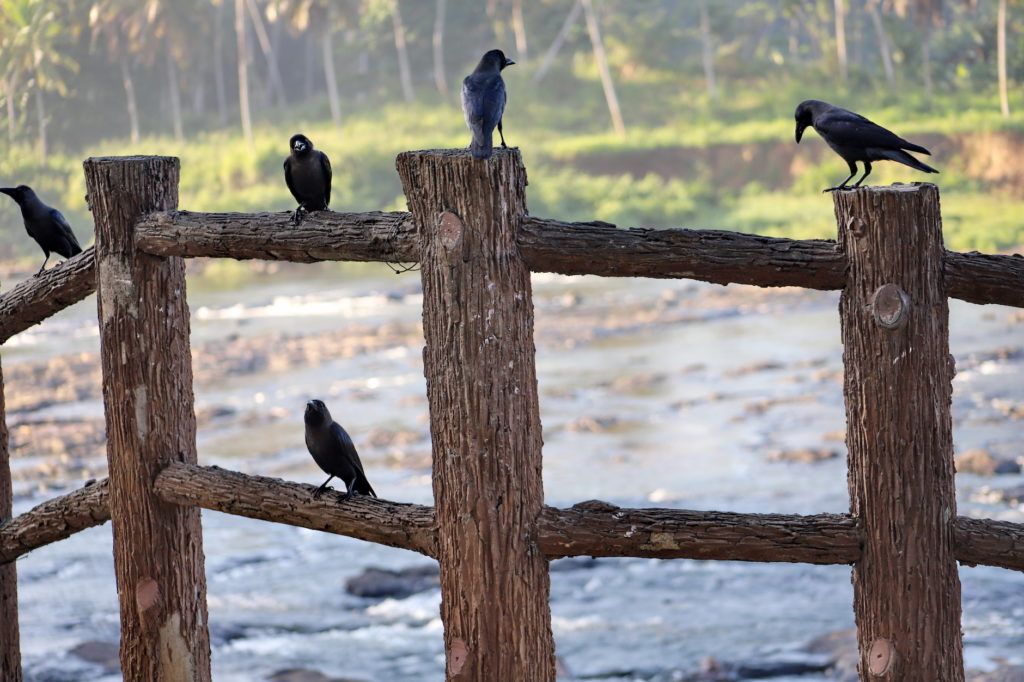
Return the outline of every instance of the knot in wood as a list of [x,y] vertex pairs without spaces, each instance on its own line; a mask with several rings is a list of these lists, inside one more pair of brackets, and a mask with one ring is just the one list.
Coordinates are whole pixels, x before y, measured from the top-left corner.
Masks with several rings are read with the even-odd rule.
[[882,676],[889,672],[892,666],[894,657],[891,643],[885,639],[880,638],[875,640],[872,644],[868,654],[868,665],[869,673],[874,676]]
[[438,218],[438,232],[442,245],[447,249],[453,248],[461,239],[463,227],[463,223],[459,217],[449,211],[445,211],[440,214]]
[[847,221],[846,227],[849,232],[854,235],[859,235],[863,234],[867,226],[863,219],[855,216],[850,216]]
[[892,283],[887,283],[878,288],[872,296],[871,301],[872,316],[877,324],[884,328],[893,329],[903,326],[909,314],[910,304],[909,296],[897,285]]

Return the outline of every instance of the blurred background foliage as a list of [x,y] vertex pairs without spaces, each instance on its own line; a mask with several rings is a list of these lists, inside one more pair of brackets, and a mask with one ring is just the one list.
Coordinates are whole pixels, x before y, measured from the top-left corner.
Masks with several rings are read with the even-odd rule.
[[[931,149],[942,175],[928,177],[896,164],[878,164],[872,182],[936,180],[942,189],[947,245],[959,249],[1002,250],[1024,244],[1024,0],[1007,0],[426,0],[0,0],[0,185],[29,184],[67,215],[84,245],[92,240],[80,161],[88,156],[136,153],[178,155],[182,160],[181,207],[194,210],[284,210],[294,207],[280,172],[290,134],[302,131],[333,159],[335,210],[404,209],[405,204],[394,168],[394,155],[407,149],[465,146],[469,140],[458,105],[461,81],[486,49],[499,46],[519,63],[504,72],[510,97],[504,121],[508,143],[522,148],[530,178],[528,201],[531,213],[569,220],[603,220],[625,226],[716,228],[807,238],[835,235],[831,200],[819,191],[846,176],[846,166],[812,134],[798,147],[793,140],[793,109],[804,98],[820,98],[853,109]],[[0,259],[36,258],[13,202],[0,202]]]

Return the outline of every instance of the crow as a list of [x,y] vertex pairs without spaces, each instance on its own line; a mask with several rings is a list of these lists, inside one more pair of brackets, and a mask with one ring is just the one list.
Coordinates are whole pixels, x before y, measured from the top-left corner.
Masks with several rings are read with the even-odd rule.
[[857,172],[856,161],[864,162],[864,174],[852,187],[857,188],[870,173],[874,161],[893,160],[923,172],[935,173],[939,171],[923,163],[903,150],[908,150],[929,155],[929,151],[923,147],[907,141],[858,114],[817,100],[807,100],[799,104],[795,112],[796,126],[796,142],[800,143],[803,132],[808,126],[812,126],[832,149],[848,163],[850,175],[837,186],[826,188],[825,192],[847,189],[847,183]]
[[284,171],[286,184],[299,205],[293,216],[293,224],[299,224],[305,212],[327,210],[330,201],[332,170],[327,154],[315,149],[311,141],[304,134],[295,134],[290,139],[290,155],[284,160]]
[[349,435],[332,417],[322,400],[314,399],[307,403],[304,416],[305,428],[305,440],[308,450],[317,464],[330,477],[312,495],[316,499],[326,490],[328,483],[335,477],[339,477],[346,485],[347,493],[339,499],[343,502],[351,498],[354,493],[376,497],[375,493],[364,473],[358,454]]
[[20,206],[25,227],[29,235],[37,242],[44,252],[46,257],[36,276],[42,273],[52,251],[67,259],[83,251],[64,216],[57,210],[43,203],[31,188],[23,184],[13,188],[0,188],[0,192],[8,195]]
[[462,105],[466,123],[472,133],[470,148],[473,159],[488,159],[492,154],[492,135],[496,125],[503,149],[507,146],[503,137],[502,118],[506,100],[506,89],[500,72],[506,67],[515,64],[514,60],[506,58],[501,50],[494,49],[485,53],[473,72],[463,80]]

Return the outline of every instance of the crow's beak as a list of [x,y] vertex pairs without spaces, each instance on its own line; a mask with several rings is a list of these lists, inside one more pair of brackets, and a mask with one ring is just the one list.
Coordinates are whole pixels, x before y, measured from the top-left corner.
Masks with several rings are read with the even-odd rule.
[[512,59],[508,58],[506,58],[504,65],[505,67],[510,66],[516,64],[516,61]]
[[802,125],[798,123],[796,127],[795,133],[795,137],[796,143],[800,143],[803,133],[807,125]]
[[13,198],[15,194],[15,188],[0,188],[0,193],[4,193]]

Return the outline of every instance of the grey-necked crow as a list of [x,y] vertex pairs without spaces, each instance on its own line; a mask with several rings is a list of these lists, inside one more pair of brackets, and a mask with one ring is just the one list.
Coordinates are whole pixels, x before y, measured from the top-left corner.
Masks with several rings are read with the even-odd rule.
[[330,477],[313,494],[314,498],[319,497],[326,489],[328,484],[334,477],[338,477],[346,483],[347,493],[339,500],[346,501],[356,492],[363,495],[376,496],[363,471],[362,465],[354,445],[349,435],[332,417],[322,400],[314,399],[307,403],[304,416],[305,426],[305,440],[308,450],[317,464]]
[[290,155],[284,160],[284,173],[287,186],[299,205],[293,216],[293,222],[299,224],[305,212],[327,210],[330,201],[332,172],[331,164],[326,154],[314,148],[313,144],[305,135],[295,134],[290,139]]
[[67,221],[59,211],[43,203],[29,186],[22,185],[12,188],[0,188],[0,192],[8,195],[20,206],[27,233],[39,244],[45,254],[44,262],[36,275],[42,274],[52,251],[66,258],[66,259],[83,252]]
[[472,156],[476,159],[488,159],[492,154],[492,136],[494,128],[497,127],[503,148],[507,146],[503,137],[502,118],[506,100],[506,89],[500,72],[506,67],[515,64],[514,60],[505,57],[501,50],[494,49],[485,53],[473,72],[463,80],[462,105],[466,122],[472,133],[470,148]]
[[864,162],[864,174],[852,187],[857,188],[870,173],[874,161],[893,160],[923,172],[935,173],[939,171],[923,163],[903,150],[907,150],[930,155],[929,151],[923,147],[907,141],[858,114],[817,100],[806,100],[798,105],[795,113],[796,125],[796,142],[799,143],[806,127],[812,126],[832,149],[848,163],[850,174],[840,185],[824,189],[825,192],[847,189],[846,183],[857,173],[856,161]]

